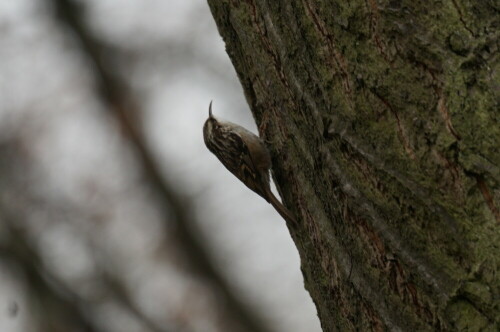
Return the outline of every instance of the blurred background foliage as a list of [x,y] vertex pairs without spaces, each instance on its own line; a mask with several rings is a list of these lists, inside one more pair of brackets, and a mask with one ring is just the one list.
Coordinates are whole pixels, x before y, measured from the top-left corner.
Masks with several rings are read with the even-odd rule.
[[284,222],[270,205],[238,182],[204,147],[201,131],[210,99],[214,99],[214,111],[219,116],[241,124],[255,131],[253,120],[206,3],[200,0],[43,0],[0,0],[0,332],[52,331],[321,331],[311,299],[304,289],[298,255]]

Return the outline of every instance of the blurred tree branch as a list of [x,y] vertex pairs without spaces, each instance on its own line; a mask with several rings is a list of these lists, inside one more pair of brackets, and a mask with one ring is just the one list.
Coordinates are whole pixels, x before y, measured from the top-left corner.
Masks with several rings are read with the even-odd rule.
[[136,152],[138,159],[142,166],[147,183],[153,188],[161,201],[166,203],[169,211],[165,211],[164,220],[173,221],[178,241],[189,260],[190,266],[198,275],[209,281],[221,299],[224,314],[240,326],[243,331],[269,331],[269,327],[246,305],[241,301],[215,266],[211,257],[195,231],[195,221],[188,203],[185,198],[181,197],[177,188],[166,180],[157,166],[152,154],[146,143],[137,118],[141,112],[129,93],[125,83],[119,77],[119,73],[111,66],[106,63],[105,54],[106,47],[86,26],[82,17],[82,8],[74,2],[69,0],[49,0],[53,4],[60,22],[74,32],[76,38],[80,43],[82,52],[91,62],[94,68],[97,87],[102,99],[106,102],[111,113],[118,121],[122,128],[125,137],[132,149]]
[[[0,255],[7,265],[14,266],[21,271],[26,280],[23,284],[27,289],[35,302],[43,310],[38,313],[40,323],[43,327],[42,331],[68,331],[68,327],[73,327],[78,331],[82,330],[90,332],[106,331],[95,323],[91,313],[94,304],[78,292],[74,285],[68,284],[43,263],[42,255],[38,253],[35,242],[30,236],[29,220],[34,211],[42,211],[54,219],[61,215],[67,215],[77,219],[87,219],[89,214],[79,209],[67,200],[48,201],[44,198],[37,197],[27,188],[23,178],[34,171],[32,166],[33,162],[27,155],[20,138],[13,137],[6,141],[0,143],[0,173],[3,177],[0,182],[0,241]],[[103,266],[93,257],[99,271],[95,281],[110,295],[109,300],[124,309],[151,332],[167,332],[173,330],[169,327],[161,326],[147,317],[134,301],[122,280]],[[96,243],[89,243],[89,248],[96,248]],[[78,233],[83,234],[86,230],[79,228]],[[97,254],[102,257],[102,251]],[[72,225],[77,227],[78,223]]]
[[26,285],[29,293],[44,311],[38,313],[39,323],[44,331],[74,331],[97,332],[106,332],[91,319],[82,299],[70,289],[66,287],[48,271],[44,269],[40,258],[36,252],[31,247],[23,230],[16,225],[23,224],[18,218],[8,214],[4,206],[0,206],[0,217],[3,227],[3,232],[2,236],[5,240],[0,242],[0,256],[4,262],[12,264],[21,271],[22,275],[27,279]]

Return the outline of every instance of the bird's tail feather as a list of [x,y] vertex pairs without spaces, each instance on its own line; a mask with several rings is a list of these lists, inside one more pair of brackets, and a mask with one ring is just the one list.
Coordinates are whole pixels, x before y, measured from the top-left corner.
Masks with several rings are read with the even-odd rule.
[[296,225],[297,223],[295,218],[293,214],[280,202],[272,192],[269,188],[267,191],[267,197],[268,197],[271,204],[276,210],[285,220],[288,223],[292,225]]

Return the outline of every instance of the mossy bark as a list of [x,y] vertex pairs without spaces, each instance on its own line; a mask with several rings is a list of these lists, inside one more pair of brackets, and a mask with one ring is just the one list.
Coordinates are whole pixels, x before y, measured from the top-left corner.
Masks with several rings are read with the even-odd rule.
[[500,248],[500,142],[499,110],[500,68],[498,59],[500,6],[498,1],[445,0],[441,1],[327,0],[208,0],[209,4],[259,127],[260,135],[265,138],[272,152],[274,176],[285,203],[297,216],[300,224],[289,229],[300,253],[306,287],[315,302],[323,329],[327,331],[437,331],[441,330],[496,331],[500,323]]

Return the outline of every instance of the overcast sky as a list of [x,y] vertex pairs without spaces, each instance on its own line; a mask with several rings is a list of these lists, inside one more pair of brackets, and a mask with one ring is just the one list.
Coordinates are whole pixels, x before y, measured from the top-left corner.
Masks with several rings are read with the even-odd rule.
[[[124,76],[132,83],[145,114],[145,124],[149,140],[166,175],[175,181],[184,193],[195,199],[201,227],[207,235],[222,269],[232,281],[280,331],[320,331],[316,311],[308,293],[304,290],[298,254],[284,222],[272,207],[233,177],[204,146],[201,129],[207,115],[209,101],[214,100],[214,113],[218,116],[239,123],[256,132],[254,122],[207,5],[203,0],[89,0],[84,2],[90,9],[88,13],[93,28],[109,42],[123,50],[124,58],[116,60],[127,64]],[[159,229],[154,222],[155,216],[147,216],[152,222],[138,225],[138,211],[147,210],[147,200],[126,190],[138,175],[123,163],[123,149],[116,133],[110,133],[108,120],[102,115],[102,107],[92,95],[92,74],[84,71],[85,66],[75,47],[51,20],[42,0],[0,0],[0,133],[0,139],[4,139],[16,131],[25,131],[34,137],[32,150],[43,179],[36,188],[45,195],[63,196],[88,206],[98,206],[99,200],[88,188],[97,183],[102,197],[120,192],[120,203],[116,205],[114,221],[105,230],[112,239],[106,245],[112,253],[126,257],[147,253]],[[71,253],[73,267],[63,269],[72,278],[86,271],[87,257],[70,230],[59,227],[51,231],[43,230],[46,247],[55,256]],[[0,268],[0,332],[26,332],[21,310],[16,320],[6,314],[18,291],[9,274]],[[144,296],[163,290],[168,294],[178,281],[171,270],[169,277],[160,277],[143,292]]]

